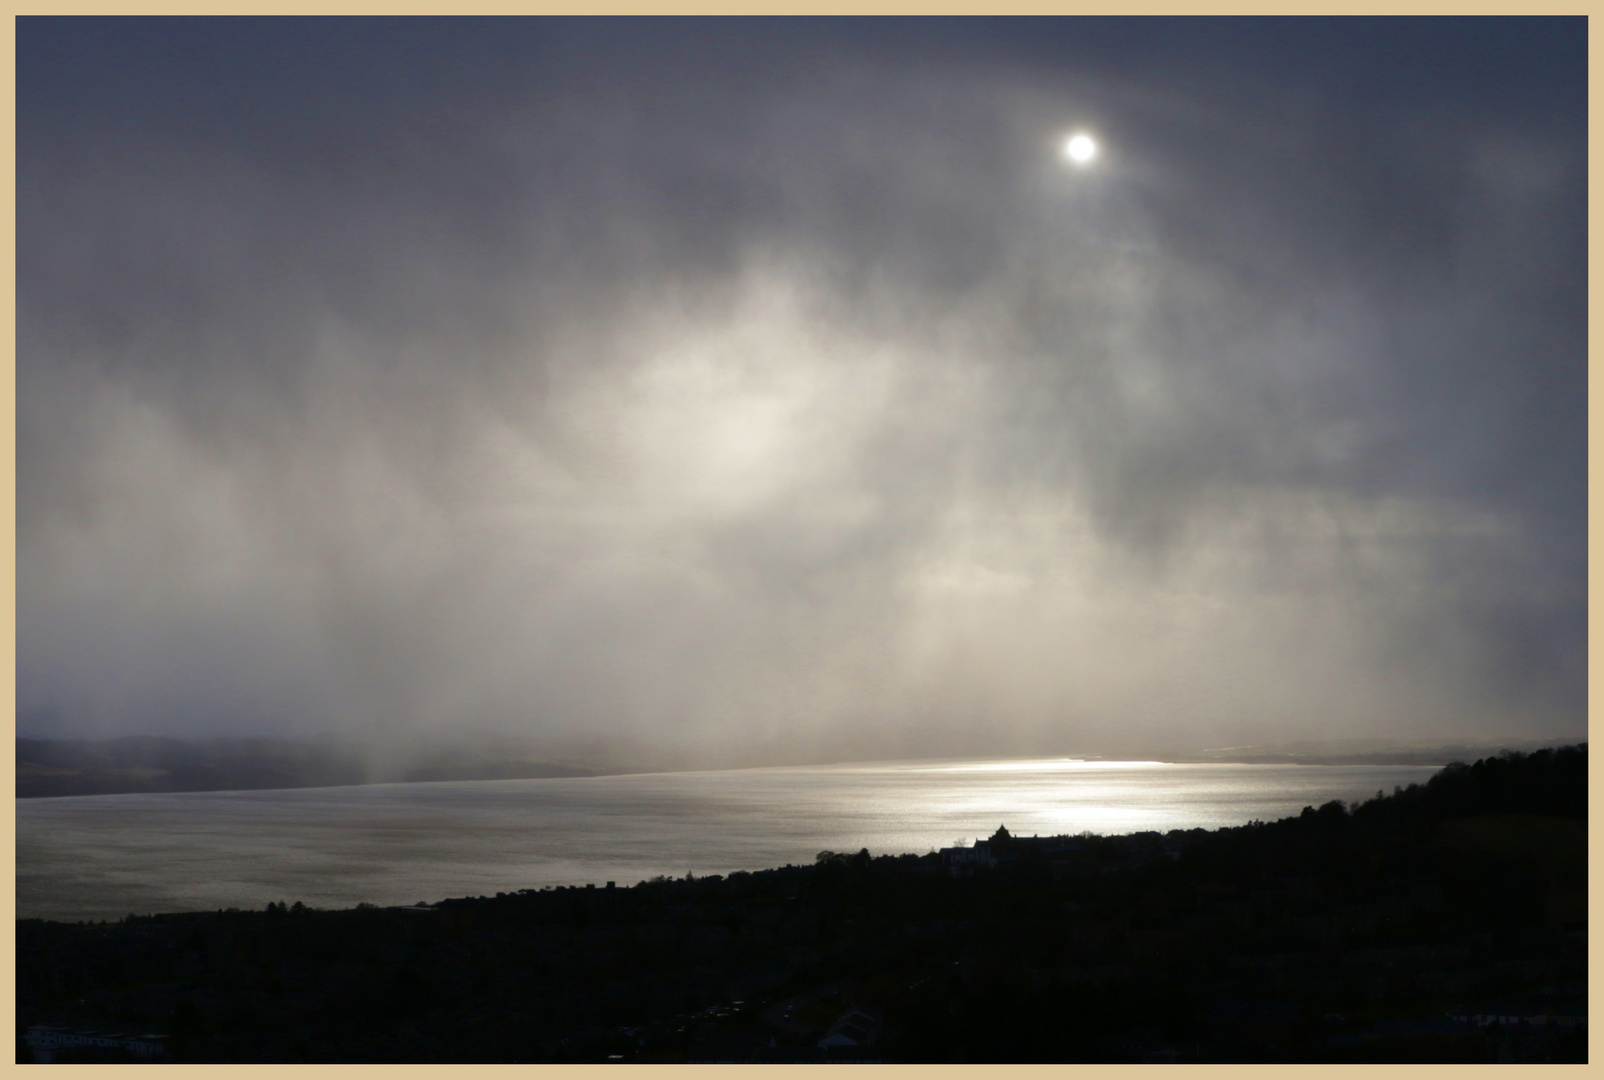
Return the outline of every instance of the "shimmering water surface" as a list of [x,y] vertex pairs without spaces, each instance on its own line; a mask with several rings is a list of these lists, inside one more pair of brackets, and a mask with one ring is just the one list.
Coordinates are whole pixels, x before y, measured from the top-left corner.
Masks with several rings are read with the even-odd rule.
[[1105,833],[1225,826],[1282,817],[1333,799],[1354,800],[1430,777],[1434,767],[1243,765],[1031,760],[865,764],[559,779],[399,784],[341,788],[32,799],[17,801],[17,904],[19,917],[98,919],[165,911],[261,907],[274,899],[325,907],[401,904],[551,885],[616,882],[625,886],[656,875],[710,874],[811,862],[820,850],[918,853],[991,834],[1001,822],[1016,834]]

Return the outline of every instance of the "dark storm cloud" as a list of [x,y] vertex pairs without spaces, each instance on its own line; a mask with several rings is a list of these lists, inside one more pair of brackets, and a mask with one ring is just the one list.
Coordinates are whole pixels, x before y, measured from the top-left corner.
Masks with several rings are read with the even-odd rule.
[[[1582,726],[1585,556],[1585,25],[1579,21],[938,20],[845,22],[23,20],[19,28],[19,696],[24,724],[72,730],[499,730],[718,761],[774,756],[1164,747],[1277,736],[1574,732]],[[1056,157],[1072,126],[1096,130],[1106,153],[1083,173]]]

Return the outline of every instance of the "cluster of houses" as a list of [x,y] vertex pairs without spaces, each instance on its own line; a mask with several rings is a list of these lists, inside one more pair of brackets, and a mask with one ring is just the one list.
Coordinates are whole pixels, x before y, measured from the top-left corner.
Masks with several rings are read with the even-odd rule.
[[1522,1026],[1541,1027],[1552,1025],[1563,1028],[1574,1028],[1586,1025],[1586,1000],[1576,996],[1552,997],[1534,996],[1520,999],[1506,999],[1478,1006],[1470,1006],[1454,1009],[1448,1014],[1451,1019],[1485,1028],[1495,1023],[1505,1028]]
[[1080,850],[1081,844],[1076,838],[1067,836],[1037,837],[1016,837],[1009,833],[1005,825],[1001,825],[989,839],[977,840],[972,847],[950,847],[939,850],[943,867],[957,875],[978,868],[991,868],[1030,855],[1051,855],[1070,854]]
[[[1059,862],[1086,854],[1085,842],[1080,837],[1063,835],[1026,837],[1012,835],[1003,824],[991,837],[975,841],[973,846],[944,848],[939,851],[943,867],[957,877],[981,868],[993,868],[1026,858],[1046,858]],[[1127,867],[1135,867],[1162,858],[1179,858],[1178,848],[1152,834],[1141,834],[1136,836],[1112,838],[1120,847],[1121,856]]]
[[[981,868],[993,868],[1027,858],[1046,858],[1057,864],[1069,864],[1076,858],[1087,854],[1086,844],[1081,837],[1064,835],[1023,837],[1010,834],[1004,824],[989,838],[976,841],[973,846],[944,848],[939,851],[943,867],[957,877]],[[1154,834],[1138,834],[1131,836],[1109,838],[1103,842],[1117,845],[1123,867],[1130,869],[1163,859],[1177,859],[1180,851],[1173,843]]]
[[126,1051],[139,1061],[159,1061],[167,1056],[167,1036],[159,1034],[136,1034],[120,1031],[85,1030],[46,1024],[35,1024],[26,1032],[25,1041],[32,1052],[35,1063],[52,1063],[57,1061],[64,1051],[75,1048],[95,1048],[114,1051],[121,1050]]

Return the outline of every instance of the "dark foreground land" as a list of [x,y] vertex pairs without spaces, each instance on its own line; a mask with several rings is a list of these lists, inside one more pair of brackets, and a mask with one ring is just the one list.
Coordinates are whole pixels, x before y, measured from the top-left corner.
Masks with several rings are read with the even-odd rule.
[[[815,865],[615,887],[529,891],[401,909],[227,911],[131,918],[115,924],[18,923],[17,988],[19,1033],[36,1024],[165,1033],[171,1061],[876,1061],[1021,1062],[1183,1061],[1404,1062],[1585,1061],[1586,746],[1451,765],[1428,783],[1350,807],[1335,803],[1277,822],[1222,830],[989,844],[996,865],[944,866],[942,856],[821,855]],[[58,1060],[117,1059],[125,1049],[67,1049]]]

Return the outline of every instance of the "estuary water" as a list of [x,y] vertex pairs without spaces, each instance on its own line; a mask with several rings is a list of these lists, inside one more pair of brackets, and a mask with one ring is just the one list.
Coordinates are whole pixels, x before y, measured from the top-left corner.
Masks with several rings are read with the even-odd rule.
[[658,875],[711,874],[812,862],[819,850],[920,853],[989,835],[1002,823],[1019,835],[1213,828],[1281,818],[1334,799],[1355,800],[1427,779],[1435,767],[1191,764],[1057,760],[880,763],[528,780],[421,783],[293,790],[119,795],[17,801],[17,917],[82,920],[301,901],[317,908],[404,904],[546,886],[636,882]]

